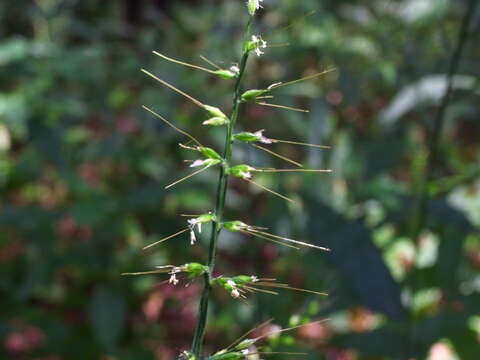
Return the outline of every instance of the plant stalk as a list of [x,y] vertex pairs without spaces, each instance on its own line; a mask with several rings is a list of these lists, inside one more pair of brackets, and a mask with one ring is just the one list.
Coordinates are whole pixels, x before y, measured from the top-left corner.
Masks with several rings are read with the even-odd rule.
[[445,115],[451,99],[453,91],[453,79],[457,72],[469,34],[469,28],[478,4],[478,0],[469,0],[467,7],[464,14],[459,32],[455,49],[450,61],[447,74],[447,87],[435,114],[433,122],[432,130],[428,146],[428,157],[425,171],[421,186],[417,209],[413,219],[412,234],[412,239],[417,240],[426,221],[426,217],[428,210],[428,201],[431,195],[429,190],[430,184],[434,178],[435,169],[438,161],[441,134],[444,127],[445,119]]
[[253,17],[250,16],[247,24],[244,41],[243,49],[243,53],[239,67],[240,70],[236,81],[234,91],[232,112],[229,123],[227,125],[226,135],[223,158],[225,162],[221,167],[217,189],[215,212],[216,220],[212,223],[212,227],[207,266],[209,267],[209,272],[204,274],[204,286],[201,297],[199,308],[199,315],[192,345],[192,352],[196,359],[201,359],[202,348],[203,344],[208,312],[209,300],[211,289],[210,281],[215,265],[217,243],[221,227],[227,190],[228,178],[227,170],[231,159],[233,142],[232,137],[235,124],[239,114],[241,99],[242,82],[249,55],[246,45],[250,36],[251,28]]

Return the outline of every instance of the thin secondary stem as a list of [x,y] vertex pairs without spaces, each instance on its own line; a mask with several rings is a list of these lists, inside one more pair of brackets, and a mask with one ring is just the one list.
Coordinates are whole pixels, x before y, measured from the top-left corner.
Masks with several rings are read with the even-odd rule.
[[212,228],[207,265],[210,271],[204,274],[204,286],[201,297],[199,308],[199,315],[192,345],[192,352],[197,359],[200,359],[202,350],[207,319],[209,300],[211,289],[210,280],[215,266],[216,250],[218,238],[220,232],[225,203],[228,179],[227,166],[231,159],[233,142],[232,137],[234,127],[239,114],[239,109],[241,102],[241,90],[243,77],[249,56],[249,52],[245,46],[246,42],[250,36],[251,28],[253,17],[250,15],[246,28],[242,59],[239,66],[239,73],[236,82],[234,92],[232,113],[230,121],[227,125],[226,137],[223,157],[227,165],[222,166],[219,177],[217,192],[217,197],[215,211],[216,220],[212,224]]
[[470,24],[478,4],[478,0],[470,0],[467,8],[462,20],[461,28],[458,35],[456,47],[450,61],[447,76],[447,87],[440,104],[436,111],[433,123],[432,132],[429,140],[428,149],[428,155],[425,173],[421,186],[417,210],[413,219],[412,234],[412,239],[417,239],[425,222],[426,215],[429,196],[429,185],[434,177],[434,171],[437,164],[441,134],[444,127],[445,119],[445,114],[450,102],[453,88],[453,78],[456,73],[461,60],[466,41],[467,41]]

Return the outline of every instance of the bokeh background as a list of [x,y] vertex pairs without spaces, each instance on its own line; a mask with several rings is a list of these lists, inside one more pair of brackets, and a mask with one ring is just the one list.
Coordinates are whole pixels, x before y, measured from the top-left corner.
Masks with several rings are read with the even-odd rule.
[[[468,1],[426,0],[267,0],[254,30],[274,46],[248,64],[247,85],[256,88],[335,67],[336,71],[316,80],[277,90],[275,103],[310,108],[308,115],[252,105],[244,107],[239,123],[244,130],[266,129],[270,137],[330,145],[331,151],[276,144],[275,150],[313,168],[332,168],[333,174],[264,174],[256,180],[298,200],[294,207],[241,181],[230,181],[227,216],[270,228],[272,232],[333,248],[331,253],[286,250],[260,240],[222,233],[217,270],[219,274],[252,274],[277,278],[294,286],[330,292],[327,298],[283,291],[280,296],[255,295],[245,304],[220,291],[213,295],[206,350],[217,351],[263,320],[274,318],[275,325],[290,326],[306,320],[331,319],[270,340],[267,350],[308,352],[304,359],[352,360],[369,359],[478,360],[480,325],[480,131],[479,112],[480,13],[474,14],[462,57],[453,81],[453,94],[447,109],[432,180],[424,187],[429,139],[435,125],[435,113],[446,88],[448,67],[456,45]],[[204,114],[191,103],[143,75],[138,69],[147,68],[204,102],[229,109],[233,82],[170,63],[152,55],[152,49],[202,66],[201,54],[227,68],[237,61],[246,13],[244,0],[161,1],[133,0],[9,0],[0,2],[0,359],[74,360],[81,359],[169,360],[189,347],[194,329],[200,283],[174,287],[163,284],[164,276],[120,277],[121,272],[148,270],[155,266],[205,260],[208,230],[196,246],[189,246],[188,234],[145,253],[141,247],[186,227],[180,213],[201,213],[213,208],[217,174],[214,169],[165,192],[164,185],[188,172],[183,160],[192,156],[177,145],[186,139],[141,109],[146,104],[214,148],[223,146],[223,130],[203,128]],[[236,159],[258,166],[290,167],[253,147],[236,145]],[[419,199],[426,190],[429,196],[426,208],[419,207]],[[269,358],[293,358],[278,354]]]

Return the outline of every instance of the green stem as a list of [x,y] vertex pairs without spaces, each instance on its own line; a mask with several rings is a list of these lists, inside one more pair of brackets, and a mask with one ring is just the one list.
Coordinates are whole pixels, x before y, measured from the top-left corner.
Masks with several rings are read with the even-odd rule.
[[431,183],[434,179],[435,171],[439,156],[440,140],[445,121],[445,115],[451,99],[453,91],[453,79],[457,72],[469,34],[469,27],[478,4],[478,0],[469,0],[462,22],[455,49],[449,64],[447,75],[447,87],[435,114],[431,133],[428,146],[428,155],[426,167],[422,181],[417,207],[413,221],[411,238],[417,240],[426,221],[428,209],[428,201],[430,197],[430,187]]
[[192,351],[196,359],[200,359],[201,355],[205,332],[211,287],[210,282],[212,273],[213,273],[215,264],[217,243],[221,227],[227,190],[228,178],[227,170],[232,156],[232,147],[233,143],[232,138],[234,127],[239,114],[239,110],[241,102],[241,86],[249,54],[246,45],[250,36],[250,31],[252,23],[253,17],[250,16],[248,22],[245,35],[244,45],[242,58],[239,66],[240,70],[236,82],[234,91],[232,113],[230,120],[227,127],[223,159],[224,157],[225,162],[222,167],[220,172],[217,190],[215,213],[217,219],[212,224],[212,228],[207,265],[210,271],[204,275],[204,286],[201,297],[199,308],[199,315],[194,336],[192,347]]

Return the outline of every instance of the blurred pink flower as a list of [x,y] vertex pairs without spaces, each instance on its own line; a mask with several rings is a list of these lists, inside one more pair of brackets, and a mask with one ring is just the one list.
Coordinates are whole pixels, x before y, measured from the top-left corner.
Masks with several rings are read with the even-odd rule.
[[4,342],[4,347],[8,353],[16,354],[29,353],[31,352],[43,344],[45,340],[45,336],[43,332],[39,329],[35,327],[30,326],[23,329],[8,334]]
[[450,360],[454,359],[454,355],[450,348],[445,344],[441,343],[436,343],[431,347],[430,352],[429,360]]

